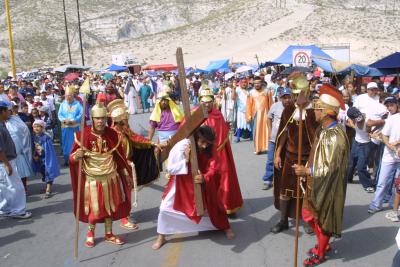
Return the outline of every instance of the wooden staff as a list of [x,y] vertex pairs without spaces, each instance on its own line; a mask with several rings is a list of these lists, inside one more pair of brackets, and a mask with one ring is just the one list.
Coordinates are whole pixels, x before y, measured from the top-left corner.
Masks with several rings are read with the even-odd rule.
[[[77,200],[77,205],[75,218],[76,218],[75,237],[74,252],[74,256],[76,260],[78,257],[78,252],[79,230],[79,222],[80,208],[81,192],[82,170],[82,158],[79,159],[78,168],[78,173]],[[87,79],[82,85],[80,92],[84,94],[83,101],[83,109],[80,127],[80,139],[81,149],[83,149],[84,133],[85,124],[86,106],[87,95],[90,93],[89,84],[89,80]]]
[[[184,111],[186,121],[188,121],[191,116],[189,99],[186,82],[186,76],[184,66],[183,55],[182,48],[178,47],[176,52],[176,56],[179,74],[179,80],[181,92],[181,95]],[[196,144],[192,134],[189,138],[191,144],[190,148],[191,148],[190,158],[192,177],[194,177],[199,174]],[[194,183],[194,191],[196,210],[198,216],[202,216],[204,213],[204,209],[202,197],[201,184]]]
[[[303,89],[300,93],[296,102],[299,110],[299,126],[298,149],[298,153],[297,164],[300,165],[302,164],[302,152],[303,130],[303,110],[307,104],[307,100],[304,92]],[[299,234],[300,200],[300,177],[297,177],[296,201],[296,228],[295,243],[294,266],[297,267],[298,255],[298,244]]]

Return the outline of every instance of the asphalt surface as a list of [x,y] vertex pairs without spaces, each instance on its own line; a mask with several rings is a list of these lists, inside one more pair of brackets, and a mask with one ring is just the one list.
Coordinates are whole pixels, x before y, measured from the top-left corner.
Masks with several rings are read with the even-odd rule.
[[[154,266],[169,267],[178,266],[182,267],[247,266],[257,267],[262,266],[293,266],[295,230],[293,221],[289,230],[279,234],[270,234],[270,229],[279,219],[279,215],[273,206],[273,190],[261,191],[266,155],[253,155],[253,144],[247,141],[232,145],[236,166],[245,203],[235,219],[230,220],[232,228],[236,234],[236,238],[231,241],[226,239],[222,232],[207,232],[168,237],[169,242],[158,251],[151,250],[151,246],[157,236],[156,225],[159,205],[166,181],[163,176],[154,184],[141,190],[139,194],[139,206],[133,210],[133,217],[140,225],[140,229],[130,232],[119,227],[119,222],[114,222],[114,232],[125,238],[126,244],[117,246],[103,241],[104,227],[100,223],[96,229],[96,246],[90,250],[83,245],[87,226],[82,223],[79,244],[79,255],[76,261],[73,256],[75,223],[72,211],[73,203],[68,169],[62,168],[62,175],[56,179],[53,190],[56,194],[51,199],[42,199],[44,185],[40,179],[30,179],[29,184],[28,209],[34,216],[26,221],[0,217],[0,266],[14,267],[27,266],[53,267],[58,266],[129,266],[140,267]],[[332,250],[329,254],[329,260],[321,266],[390,266],[397,249],[394,239],[399,227],[399,223],[393,223],[384,218],[385,211],[370,216],[366,211],[374,194],[367,194],[358,183],[348,185],[344,221],[344,230],[342,238],[334,241]],[[300,227],[299,248],[299,267],[306,257],[305,252],[316,243],[315,237],[306,235]],[[140,133],[145,133],[149,114],[133,116],[131,121],[135,130]]]

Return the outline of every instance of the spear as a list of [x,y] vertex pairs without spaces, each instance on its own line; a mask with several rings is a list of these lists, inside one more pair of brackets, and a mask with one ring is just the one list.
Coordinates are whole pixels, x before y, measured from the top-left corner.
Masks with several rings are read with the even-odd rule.
[[[75,233],[74,256],[76,260],[78,257],[78,252],[79,230],[79,224],[80,206],[81,192],[82,170],[82,157],[79,161],[78,166],[78,178],[77,195],[76,216],[75,215],[76,221]],[[85,120],[86,108],[87,96],[89,95],[90,91],[89,78],[87,78],[82,85],[80,89],[80,93],[82,93],[84,97],[83,98],[83,113],[81,118],[80,131],[80,144],[83,149],[84,134]]]
[[[302,164],[302,153],[303,131],[303,112],[308,103],[306,95],[306,91],[308,87],[308,83],[305,77],[299,77],[298,79],[293,81],[293,83],[296,89],[301,89],[298,97],[296,103],[297,107],[299,110],[299,128],[298,133],[299,131],[298,144],[298,153],[297,164],[300,165]],[[300,179],[298,176],[297,180],[296,199],[296,230],[295,247],[294,262],[294,266],[297,267],[298,255],[298,245],[299,233],[300,199]]]

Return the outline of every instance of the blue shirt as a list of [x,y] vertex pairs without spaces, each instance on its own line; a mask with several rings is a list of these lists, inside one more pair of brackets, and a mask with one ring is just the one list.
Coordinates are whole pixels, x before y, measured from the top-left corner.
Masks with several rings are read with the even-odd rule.
[[61,122],[67,119],[79,124],[81,120],[83,112],[83,108],[79,101],[75,100],[70,104],[69,104],[67,100],[65,100],[61,103],[58,114],[58,118]]

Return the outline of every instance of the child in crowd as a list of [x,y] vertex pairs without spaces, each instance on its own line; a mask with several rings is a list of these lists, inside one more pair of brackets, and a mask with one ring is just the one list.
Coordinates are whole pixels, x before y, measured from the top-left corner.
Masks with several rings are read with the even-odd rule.
[[31,112],[32,118],[33,121],[38,120],[40,120],[39,112],[37,108],[35,108],[37,107],[33,108]]
[[40,120],[44,121],[46,126],[45,129],[45,133],[48,134],[53,140],[53,134],[54,124],[52,119],[50,115],[49,114],[49,108],[46,106],[42,106],[38,108]]
[[32,116],[29,112],[29,108],[27,103],[22,103],[21,106],[21,110],[18,114],[21,120],[27,125],[30,130],[32,130],[32,125],[33,121]]
[[42,181],[46,183],[46,188],[44,198],[49,198],[52,194],[52,186],[54,179],[60,175],[60,171],[56,154],[51,139],[44,131],[46,127],[44,120],[35,120],[33,124],[33,134],[32,136],[34,149],[33,150],[33,169],[35,173],[41,172],[42,176]]

